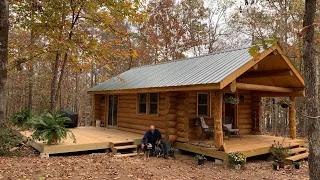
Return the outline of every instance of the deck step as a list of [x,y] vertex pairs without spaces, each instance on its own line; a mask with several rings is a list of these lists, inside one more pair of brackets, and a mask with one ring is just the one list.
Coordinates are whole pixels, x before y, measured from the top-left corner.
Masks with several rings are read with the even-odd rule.
[[300,154],[296,155],[286,158],[286,160],[294,162],[300,160],[302,160],[308,158],[308,152],[307,152]]
[[283,147],[288,148],[300,147],[300,143],[285,143],[283,146]]
[[296,148],[290,149],[290,154],[296,154],[304,152],[308,151],[306,150],[308,149],[303,147],[300,147]]
[[137,148],[137,145],[127,145],[123,146],[118,146],[112,147],[117,150],[131,149]]
[[123,140],[119,141],[113,141],[112,143],[113,145],[124,144],[132,144],[135,142],[132,140]]
[[114,157],[128,157],[137,156],[138,155],[137,152],[133,152],[135,153],[120,154],[115,154]]

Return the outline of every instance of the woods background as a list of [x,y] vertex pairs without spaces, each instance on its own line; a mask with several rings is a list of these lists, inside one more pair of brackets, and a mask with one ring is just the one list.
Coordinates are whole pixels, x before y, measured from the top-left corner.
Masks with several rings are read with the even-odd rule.
[[[225,49],[245,46],[268,39],[275,39],[285,50],[286,54],[299,71],[303,74],[303,63],[302,59],[303,41],[298,33],[301,28],[304,11],[303,0],[271,0],[267,1],[241,0],[151,0],[147,2],[139,1],[116,3],[109,1],[103,3],[97,0],[68,0],[63,2],[56,0],[45,1],[35,0],[11,0],[10,7],[9,56],[6,113],[8,117],[21,109],[30,109],[36,114],[46,110],[65,109],[79,113],[80,125],[88,125],[91,121],[91,97],[85,92],[91,87],[133,67],[169,61],[176,59],[216,52]],[[264,132],[283,136],[288,134],[288,110],[280,107],[277,103],[278,98],[263,98],[263,128]],[[297,127],[298,135],[303,137],[307,135],[307,121],[297,113]],[[296,105],[299,112],[304,113],[308,106],[301,98],[296,101]],[[320,39],[319,28],[316,28],[316,55],[319,61]],[[320,12],[317,11],[316,22],[320,22]]]

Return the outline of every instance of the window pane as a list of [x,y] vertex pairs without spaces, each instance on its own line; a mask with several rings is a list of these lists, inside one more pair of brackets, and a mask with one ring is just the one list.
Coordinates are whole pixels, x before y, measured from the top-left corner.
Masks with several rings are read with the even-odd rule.
[[198,104],[207,104],[208,102],[208,94],[198,94]]
[[149,113],[150,114],[157,114],[157,110],[158,106],[157,104],[150,104]]
[[139,102],[146,102],[146,93],[140,93],[139,96]]
[[201,116],[208,116],[208,106],[206,105],[198,105],[198,115]]
[[150,97],[150,102],[157,102],[158,100],[158,93],[150,93],[149,99]]
[[146,104],[144,103],[139,103],[139,113],[144,114],[146,113]]

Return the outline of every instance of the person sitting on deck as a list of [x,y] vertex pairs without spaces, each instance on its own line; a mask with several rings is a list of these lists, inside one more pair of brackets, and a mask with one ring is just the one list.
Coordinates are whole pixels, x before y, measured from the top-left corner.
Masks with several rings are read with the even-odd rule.
[[152,125],[151,125],[149,129],[144,135],[143,140],[142,138],[141,144],[138,145],[138,148],[144,149],[144,146],[148,145],[146,144],[148,143],[152,144],[152,151],[154,154],[156,145],[161,145],[163,149],[162,149],[164,153],[164,157],[167,158],[167,148],[165,140],[162,139],[162,136],[159,130],[157,129]]

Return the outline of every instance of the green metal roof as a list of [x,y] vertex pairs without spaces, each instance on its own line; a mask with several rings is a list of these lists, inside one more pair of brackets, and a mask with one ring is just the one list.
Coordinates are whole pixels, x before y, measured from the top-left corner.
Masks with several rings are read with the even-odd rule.
[[[133,68],[96,86],[87,91],[107,91],[114,90],[137,89],[143,88],[164,87],[191,85],[205,84],[218,83],[252,59],[248,51],[251,47],[228,50],[211,54],[189,58],[162,63]],[[119,80],[121,79],[125,80],[122,82]]]

